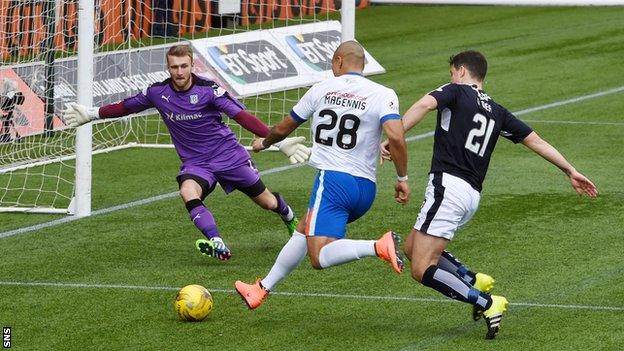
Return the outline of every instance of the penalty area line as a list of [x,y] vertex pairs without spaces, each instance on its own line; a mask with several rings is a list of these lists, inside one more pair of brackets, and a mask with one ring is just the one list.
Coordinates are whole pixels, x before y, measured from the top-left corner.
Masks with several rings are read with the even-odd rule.
[[[0,286],[40,287],[49,288],[99,289],[119,289],[153,291],[177,291],[181,288],[176,287],[158,286],[127,285],[119,284],[97,284],[75,283],[47,282],[15,281],[0,281]],[[303,298],[317,298],[340,299],[363,300],[390,301],[418,302],[431,303],[462,303],[458,301],[449,299],[425,298],[400,296],[382,295],[334,294],[336,293],[307,293],[281,292],[271,292],[271,296],[281,296]],[[585,305],[581,304],[550,304],[527,302],[510,302],[508,305],[539,308],[599,311],[624,311],[624,307],[616,306]],[[209,291],[214,292],[230,294],[236,294],[235,290],[231,289],[224,289],[210,288]]]

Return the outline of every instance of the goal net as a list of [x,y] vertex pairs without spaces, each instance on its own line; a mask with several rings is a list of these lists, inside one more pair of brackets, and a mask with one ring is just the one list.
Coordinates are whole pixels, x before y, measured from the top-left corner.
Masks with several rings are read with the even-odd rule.
[[[60,112],[71,102],[91,100],[94,107],[108,104],[136,94],[153,83],[166,79],[165,53],[170,46],[180,42],[191,43],[195,52],[195,74],[217,81],[242,100],[249,110],[271,125],[286,115],[308,86],[330,73],[330,56],[341,40],[340,7],[350,1],[328,0],[152,0],[121,1],[113,0],[49,0],[38,1],[4,0],[0,12],[0,175],[0,211],[16,211],[72,213],[80,206],[72,203],[81,191],[90,194],[90,185],[76,187],[77,175],[83,167],[90,173],[90,153],[84,166],[76,162],[77,130],[64,127]],[[96,154],[129,147],[165,147],[170,144],[169,133],[154,109],[141,114],[110,121],[99,121],[89,126],[92,153]],[[243,144],[249,144],[252,136],[235,123],[230,125]],[[83,45],[93,39],[94,47],[87,53],[77,48],[84,39]],[[82,25],[88,28],[87,32],[78,28],[79,18],[86,18]],[[78,85],[81,79],[89,79],[88,89]],[[368,0],[355,1],[355,6],[366,7]],[[92,8],[94,18],[80,14]],[[78,56],[85,57],[88,62],[80,62]],[[310,131],[298,130],[303,136]]]

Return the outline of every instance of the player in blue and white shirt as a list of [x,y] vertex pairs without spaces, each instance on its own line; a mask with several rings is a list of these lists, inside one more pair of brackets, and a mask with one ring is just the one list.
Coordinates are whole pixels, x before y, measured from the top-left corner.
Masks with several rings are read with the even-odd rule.
[[[488,96],[483,90],[483,83],[487,70],[487,61],[481,53],[474,51],[465,51],[450,58],[451,83],[434,90],[417,101],[404,115],[403,120],[406,132],[425,118],[428,112],[438,109],[430,176],[423,204],[414,227],[406,240],[405,253],[411,261],[412,277],[423,284],[451,298],[474,305],[473,318],[477,320],[484,315],[488,329],[486,338],[491,339],[495,337],[508,302],[504,297],[487,294],[493,289],[494,279],[488,275],[471,271],[445,249],[457,230],[471,219],[478,207],[482,186],[494,148],[500,135],[515,143],[521,143],[559,168],[568,176],[571,184],[577,193],[594,197],[598,194],[596,188],[590,180],[580,173],[552,146],[542,139],[528,126]],[[390,158],[388,152],[382,149],[382,156]]]
[[253,309],[259,306],[271,290],[295,268],[308,252],[313,268],[321,269],[357,260],[363,257],[377,256],[391,263],[394,270],[400,273],[404,265],[398,251],[399,236],[393,232],[387,232],[378,240],[345,240],[347,224],[363,216],[372,205],[376,191],[376,172],[381,134],[383,130],[389,138],[390,146],[398,177],[395,187],[395,200],[404,205],[409,199],[409,188],[407,184],[407,154],[397,97],[394,91],[369,80],[362,75],[364,64],[364,50],[355,40],[340,44],[332,58],[332,69],[335,76],[313,86],[293,108],[291,114],[273,128],[268,136],[253,142],[254,151],[259,151],[284,138],[301,124],[310,119],[314,142],[309,163],[319,170],[310,199],[306,218],[299,223],[297,230],[281,251],[268,275],[254,284],[246,284],[238,280],[234,286],[249,308]]

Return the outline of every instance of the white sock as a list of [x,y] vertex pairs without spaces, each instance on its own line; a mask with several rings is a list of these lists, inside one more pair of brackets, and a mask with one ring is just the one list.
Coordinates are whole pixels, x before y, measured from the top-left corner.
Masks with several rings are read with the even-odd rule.
[[376,256],[375,247],[375,240],[357,240],[341,239],[332,242],[322,248],[319,253],[319,262],[322,268],[325,268],[357,260],[363,257]]
[[278,255],[269,273],[260,281],[263,287],[268,290],[273,290],[274,286],[278,284],[282,280],[299,265],[307,253],[307,243],[305,235],[297,231],[295,231],[289,240],[284,246]]

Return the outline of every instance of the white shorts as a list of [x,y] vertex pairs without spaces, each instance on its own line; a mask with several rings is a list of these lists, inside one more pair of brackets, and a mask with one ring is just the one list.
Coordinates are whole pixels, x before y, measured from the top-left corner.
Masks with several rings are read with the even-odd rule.
[[454,237],[455,232],[472,218],[478,208],[480,197],[480,193],[469,185],[470,184],[458,177],[445,173],[430,174],[428,185],[426,189],[424,201],[414,227],[415,229],[433,236],[441,237],[450,240]]

